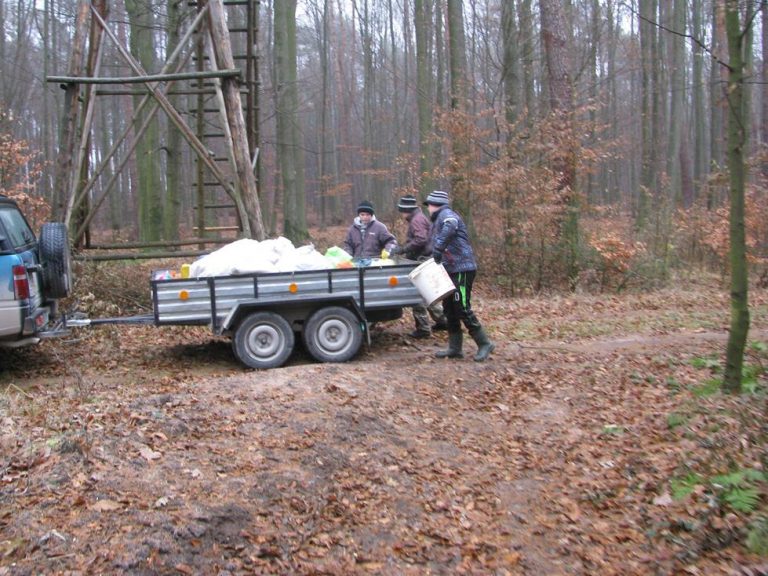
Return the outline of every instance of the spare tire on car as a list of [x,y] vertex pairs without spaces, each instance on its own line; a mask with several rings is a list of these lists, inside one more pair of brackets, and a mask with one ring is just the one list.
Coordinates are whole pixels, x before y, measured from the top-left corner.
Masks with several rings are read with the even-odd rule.
[[62,223],[44,223],[41,228],[39,243],[39,248],[42,271],[43,287],[46,297],[51,299],[64,298],[70,294],[72,286],[71,257],[67,227]]

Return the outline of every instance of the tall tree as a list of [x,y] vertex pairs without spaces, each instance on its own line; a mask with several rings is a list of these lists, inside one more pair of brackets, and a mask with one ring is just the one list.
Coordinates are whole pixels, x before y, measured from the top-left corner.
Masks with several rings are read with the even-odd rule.
[[448,0],[447,7],[448,32],[449,36],[450,104],[455,127],[451,136],[452,157],[450,167],[453,201],[453,206],[462,214],[469,229],[473,231],[473,220],[471,211],[472,199],[471,185],[468,176],[470,169],[470,128],[467,117],[467,73],[466,44],[463,9],[463,2],[459,0]]
[[[179,239],[179,224],[181,200],[182,172],[182,156],[181,152],[182,136],[176,125],[170,125],[168,129],[166,150],[167,156],[167,165],[166,180],[167,186],[163,214],[163,222],[164,238],[168,240]],[[168,21],[168,37],[167,54],[172,54],[179,43],[180,37],[180,28],[182,20],[181,9],[181,3],[176,0],[169,0],[167,5]],[[174,93],[169,95],[169,100],[175,108],[179,108],[181,97]]]
[[730,207],[729,228],[731,279],[730,285],[731,303],[731,321],[726,353],[726,363],[723,382],[723,390],[729,392],[741,392],[743,358],[750,322],[748,299],[748,273],[746,253],[745,194],[746,171],[745,158],[745,147],[747,143],[747,128],[750,116],[745,97],[745,67],[747,52],[750,48],[746,45],[753,19],[749,17],[742,23],[738,0],[723,0],[726,33],[728,44],[728,163],[730,187]]
[[431,66],[432,56],[428,39],[428,33],[432,29],[428,7],[430,0],[414,0],[414,21],[416,41],[416,58],[417,88],[416,92],[417,104],[419,153],[420,191],[423,199],[433,189],[434,183],[431,175],[435,162],[435,144],[433,140],[433,102],[434,86]]
[[520,0],[519,9],[519,24],[522,70],[523,97],[525,111],[526,125],[530,127],[535,119],[538,111],[535,85],[536,81],[534,68],[536,57],[534,40],[535,36],[532,12],[532,0]]
[[502,70],[502,79],[504,83],[505,104],[504,109],[506,121],[512,126],[518,121],[520,114],[521,99],[520,92],[521,83],[520,74],[520,60],[518,51],[519,41],[516,27],[515,10],[515,0],[508,0],[502,3],[502,11],[501,26],[503,53]]
[[[761,89],[762,110],[760,128],[761,141],[764,151],[768,146],[768,2],[762,2],[761,6],[762,34],[761,38],[762,42],[762,64],[761,73],[762,83]],[[768,156],[766,156],[762,163],[761,169],[764,177],[768,177]]]
[[306,218],[302,144],[298,120],[297,56],[296,47],[296,0],[279,0],[274,4],[275,56],[275,68],[277,99],[277,129],[279,161],[281,169],[284,198],[284,235],[295,242],[304,241],[308,236]]
[[574,189],[576,181],[576,142],[573,132],[574,113],[573,90],[573,81],[569,56],[571,48],[568,41],[569,35],[564,6],[559,0],[540,0],[541,22],[541,30],[546,61],[551,113],[553,124],[559,128],[555,145],[552,167],[557,179],[556,187],[562,212],[559,240],[567,276],[573,284],[578,270],[579,214],[579,203]]
[[685,46],[684,41],[686,0],[674,0],[672,16],[672,29],[674,33],[669,36],[671,59],[670,63],[669,88],[671,107],[669,118],[667,154],[667,172],[670,189],[670,196],[673,202],[680,202],[682,195],[681,170],[681,164],[680,160],[683,126],[685,122],[684,115],[685,81]]
[[691,26],[691,32],[696,40],[693,44],[692,63],[692,109],[693,145],[693,177],[697,193],[701,189],[707,174],[706,122],[705,109],[705,89],[703,69],[704,65],[704,51],[700,42],[703,37],[703,4],[702,0],[694,0],[690,10],[692,15]]
[[[725,132],[727,117],[727,70],[725,66],[711,65],[710,85],[711,87],[710,102],[710,162],[712,171],[720,171],[725,169],[725,154],[724,150]],[[722,0],[716,0],[711,3],[713,7],[712,24],[712,51],[717,61],[723,62],[727,60],[727,41],[725,32],[724,13],[724,5]],[[707,201],[708,208],[714,209],[719,202],[719,198],[715,194],[716,189],[713,185],[709,190]]]
[[[160,147],[160,126],[156,115],[136,147],[136,155],[138,175],[139,217],[139,236],[142,241],[158,241],[162,235],[163,223],[162,218],[163,202],[161,194],[162,186],[160,167],[157,161],[157,153]],[[141,64],[143,69],[149,73],[156,71],[157,53],[154,32],[155,27],[153,6],[147,2],[151,0],[126,0],[125,5],[130,25],[130,37],[129,44],[131,53]],[[139,110],[137,125],[141,124],[147,111]],[[138,95],[134,97],[134,106],[138,109],[142,96]]]

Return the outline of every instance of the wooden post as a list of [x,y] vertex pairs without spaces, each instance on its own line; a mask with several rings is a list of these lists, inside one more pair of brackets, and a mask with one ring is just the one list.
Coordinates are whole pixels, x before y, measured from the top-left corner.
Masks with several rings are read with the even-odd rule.
[[[230,77],[224,77],[222,81],[222,90],[228,123],[232,140],[232,148],[239,187],[248,217],[248,226],[243,222],[244,229],[249,228],[257,240],[263,240],[266,236],[264,228],[255,177],[252,171],[245,124],[239,90],[239,81]],[[221,0],[209,0],[209,9],[210,27],[217,69],[234,69],[234,64],[228,30],[226,24]]]

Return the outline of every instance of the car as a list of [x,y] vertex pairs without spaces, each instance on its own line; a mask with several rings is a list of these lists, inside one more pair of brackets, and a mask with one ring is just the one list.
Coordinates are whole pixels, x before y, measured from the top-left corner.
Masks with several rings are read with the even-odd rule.
[[71,255],[67,230],[63,223],[50,222],[42,225],[39,237],[37,237],[16,202],[0,194],[0,347],[13,348],[37,343],[42,338],[62,335],[68,331],[60,325],[58,313],[58,301],[69,296],[72,289]]

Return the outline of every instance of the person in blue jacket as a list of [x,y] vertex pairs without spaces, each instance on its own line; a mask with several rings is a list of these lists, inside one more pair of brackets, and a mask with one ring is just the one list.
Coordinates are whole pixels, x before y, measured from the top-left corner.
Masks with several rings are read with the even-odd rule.
[[485,361],[495,348],[486,333],[471,307],[471,292],[477,268],[473,250],[470,244],[467,227],[460,216],[450,208],[448,193],[443,191],[434,191],[429,194],[424,202],[428,209],[432,223],[431,229],[432,253],[435,262],[442,263],[456,287],[456,291],[443,300],[443,308],[447,321],[449,342],[447,350],[436,352],[436,358],[463,358],[463,335],[461,324],[465,326],[478,347],[474,357],[475,361]]

